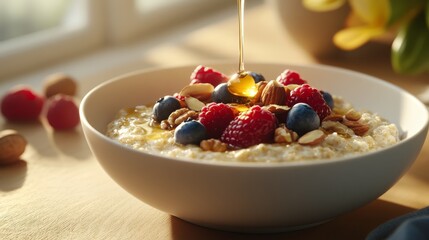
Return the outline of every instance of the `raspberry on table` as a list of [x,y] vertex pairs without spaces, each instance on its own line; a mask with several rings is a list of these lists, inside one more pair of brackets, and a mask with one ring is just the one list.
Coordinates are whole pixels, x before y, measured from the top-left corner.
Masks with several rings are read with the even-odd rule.
[[53,129],[58,130],[65,130],[74,128],[78,125],[80,121],[79,114],[79,110],[72,96],[61,94],[56,94],[50,98],[47,104],[47,110],[46,117],[49,123]]
[[190,77],[191,81],[191,84],[206,83],[212,84],[215,87],[221,83],[227,82],[229,78],[227,76],[220,72],[212,68],[203,66],[204,65],[198,65],[192,73]]
[[206,127],[208,136],[211,138],[219,139],[225,129],[234,118],[235,117],[234,112],[232,108],[226,104],[222,103],[215,103],[213,102],[205,106],[204,106],[199,114],[199,121]]
[[6,119],[10,121],[33,121],[38,120],[40,114],[41,114],[45,100],[45,98],[35,92],[31,89],[26,87],[11,90],[5,95],[1,101],[1,112]]
[[331,108],[327,104],[322,95],[318,89],[314,88],[307,84],[304,84],[291,91],[289,96],[286,101],[287,106],[291,107],[297,103],[306,103],[312,107],[317,113],[321,121],[322,120],[331,113]]
[[255,105],[232,120],[221,136],[221,141],[228,144],[238,148],[244,148],[252,146],[260,143],[269,142],[273,140],[274,133],[277,123],[275,115],[267,110],[264,109],[257,105]]
[[307,82],[306,80],[302,79],[298,73],[294,71],[287,69],[286,69],[278,76],[276,80],[285,86],[291,84],[295,84],[299,85],[306,84]]

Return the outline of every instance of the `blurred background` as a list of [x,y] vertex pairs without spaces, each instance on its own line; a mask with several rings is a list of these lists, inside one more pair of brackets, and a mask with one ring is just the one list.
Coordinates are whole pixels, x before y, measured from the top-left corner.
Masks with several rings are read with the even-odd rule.
[[142,37],[148,38],[162,31],[170,30],[176,27],[185,25],[200,18],[229,7],[235,7],[237,2],[229,0],[164,0],[160,1],[146,0],[62,0],[55,1],[48,0],[0,0],[0,79],[15,76],[36,68],[50,64],[93,51],[97,49],[124,44]]
[[[0,82],[22,82],[37,86],[43,77],[53,72],[65,72],[85,81],[88,77],[92,79],[91,87],[100,82],[123,73],[143,68],[190,64],[202,64],[214,61],[238,61],[238,33],[237,4],[236,0],[60,0],[0,0]],[[334,44],[332,38],[335,33],[345,28],[354,12],[345,1],[281,0],[247,0],[245,15],[245,62],[267,62],[307,64],[318,63],[337,66],[362,72],[391,81],[400,86],[407,86],[409,81],[413,81],[421,96],[429,101],[429,94],[427,90],[428,71],[418,74],[400,74],[391,67],[391,49],[393,38],[390,34],[372,39],[361,47],[347,51],[341,50]],[[304,7],[303,2],[312,3],[325,3],[342,2],[342,6],[326,11],[320,11]],[[428,0],[418,0],[395,7],[395,12],[407,12],[400,9],[413,9],[413,4],[425,4]],[[421,60],[429,45],[422,43],[420,50],[407,57]],[[373,18],[378,19],[378,14],[384,15],[381,6],[372,11]],[[374,2],[366,0],[360,0],[352,2],[370,3]],[[429,55],[425,60],[429,69]]]

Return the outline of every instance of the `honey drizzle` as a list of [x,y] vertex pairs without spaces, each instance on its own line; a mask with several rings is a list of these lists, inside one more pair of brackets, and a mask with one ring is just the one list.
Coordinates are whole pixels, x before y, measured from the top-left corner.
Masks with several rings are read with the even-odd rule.
[[244,10],[245,0],[237,0],[238,13],[239,33],[239,67],[238,71],[239,75],[240,75],[244,74],[245,70],[244,63],[244,50],[243,52],[244,44]]

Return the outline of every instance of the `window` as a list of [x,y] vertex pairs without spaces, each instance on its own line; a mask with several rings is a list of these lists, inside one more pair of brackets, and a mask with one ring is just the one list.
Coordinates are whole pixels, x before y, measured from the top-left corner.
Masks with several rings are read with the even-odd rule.
[[202,16],[208,12],[217,10],[223,7],[235,5],[235,1],[227,0],[164,0],[160,1],[150,0],[63,0],[59,1],[43,0],[0,0],[0,67],[0,80],[12,75],[58,61],[67,57],[75,56],[91,49],[109,44],[114,44],[126,42],[140,36],[153,34],[161,29],[165,30],[179,24]]

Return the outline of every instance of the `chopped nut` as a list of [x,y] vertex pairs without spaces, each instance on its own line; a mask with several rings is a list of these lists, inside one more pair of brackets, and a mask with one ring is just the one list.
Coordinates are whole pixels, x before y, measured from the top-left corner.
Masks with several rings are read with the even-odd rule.
[[290,109],[291,108],[285,105],[269,104],[271,105],[264,106],[263,108],[273,113],[287,113]]
[[286,91],[284,88],[284,86],[275,80],[270,80],[265,87],[262,92],[261,99],[261,103],[262,101],[263,105],[276,104],[281,105],[285,103],[286,95]]
[[362,116],[360,112],[353,110],[355,109],[350,109],[347,113],[346,111],[345,118],[352,121],[358,121],[361,117]]
[[205,101],[211,98],[211,95],[214,90],[214,86],[208,83],[200,83],[198,84],[193,84],[185,86],[180,92],[179,95],[187,97],[190,96],[198,99],[202,101]]
[[160,126],[161,128],[166,130],[170,130],[176,127],[183,122],[190,118],[191,119],[195,119],[198,117],[198,113],[195,111],[191,110],[187,108],[180,108],[169,115],[168,119],[166,120],[161,121]]
[[162,120],[159,126],[160,126],[160,128],[165,130],[169,130],[173,129],[173,126],[170,125],[167,120]]
[[298,143],[302,145],[306,145],[313,146],[319,144],[326,138],[326,134],[321,130],[320,129],[316,129],[305,134],[298,139]]
[[205,104],[196,98],[190,96],[185,98],[185,101],[188,108],[195,111],[201,111],[201,110],[205,105]]
[[353,131],[345,125],[339,122],[335,121],[322,121],[321,127],[327,131],[330,132],[336,132],[344,136],[349,136],[353,135]]
[[352,121],[350,120],[344,119],[343,124],[348,127],[350,128],[357,127],[361,126],[362,124],[360,122],[356,121]]
[[205,151],[220,152],[224,152],[227,150],[228,146],[226,143],[224,143],[217,139],[207,139],[209,140],[204,140],[200,142],[200,147]]
[[334,113],[331,113],[331,114],[324,118],[323,121],[331,121],[342,122],[343,120],[343,115],[338,114]]
[[360,125],[362,126],[357,126],[352,128],[353,132],[357,135],[359,136],[363,136],[364,134],[368,132],[369,128],[369,126],[365,124]]
[[277,143],[285,143],[289,144],[296,141],[298,138],[299,137],[297,133],[293,131],[288,129],[283,125],[276,128],[274,135],[274,141]]
[[356,121],[345,120],[344,122],[344,126],[345,125],[351,129],[355,134],[359,136],[363,136],[369,129],[369,125],[361,123],[362,122]]

